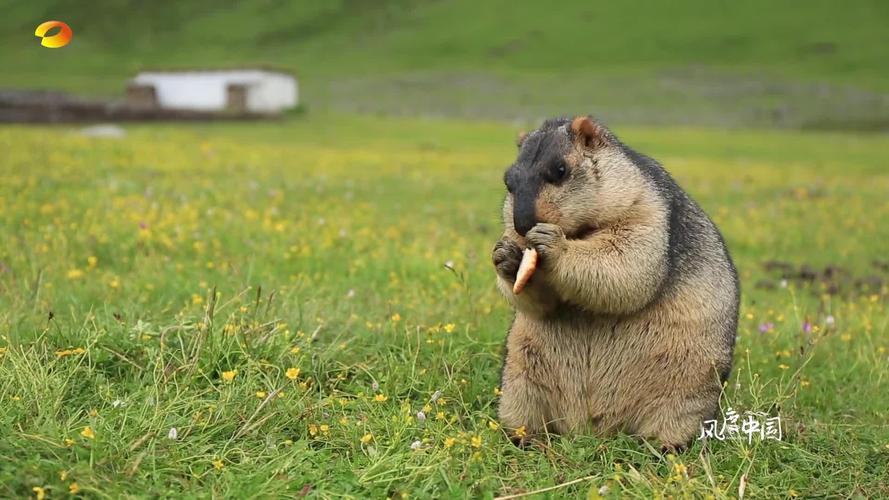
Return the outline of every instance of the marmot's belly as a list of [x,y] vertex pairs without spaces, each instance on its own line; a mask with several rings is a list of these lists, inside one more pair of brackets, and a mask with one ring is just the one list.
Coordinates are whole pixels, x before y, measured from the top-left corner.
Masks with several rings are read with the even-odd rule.
[[543,386],[552,388],[546,391],[553,427],[558,432],[582,432],[588,430],[606,434],[618,430],[635,431],[640,419],[672,398],[682,398],[685,394],[696,391],[696,385],[719,383],[712,367],[717,353],[712,349],[714,332],[707,330],[707,322],[692,318],[667,322],[659,314],[646,314],[627,319],[596,319],[587,324],[563,325],[556,331],[547,331],[542,353],[548,373],[541,373]]

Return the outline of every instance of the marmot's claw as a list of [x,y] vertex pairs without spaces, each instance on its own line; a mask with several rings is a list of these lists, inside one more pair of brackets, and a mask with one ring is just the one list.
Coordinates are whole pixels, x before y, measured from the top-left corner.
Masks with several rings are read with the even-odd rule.
[[519,448],[523,449],[527,448],[530,442],[528,439],[523,438],[515,436],[511,436],[509,440],[513,443],[512,444]]
[[566,238],[564,232],[560,226],[554,224],[544,223],[537,223],[526,235],[526,239],[544,259],[548,256],[551,256],[561,250],[565,242]]
[[687,448],[687,444],[662,444],[660,451],[662,455],[673,454],[675,455],[683,453]]
[[503,238],[495,244],[492,253],[492,261],[499,275],[510,282],[514,282],[522,257],[522,253],[523,249],[515,242],[509,239]]

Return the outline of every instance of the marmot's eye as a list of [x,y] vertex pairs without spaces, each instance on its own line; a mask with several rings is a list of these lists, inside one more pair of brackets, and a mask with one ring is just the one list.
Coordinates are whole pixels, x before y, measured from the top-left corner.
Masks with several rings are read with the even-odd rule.
[[559,181],[565,178],[567,174],[567,166],[564,162],[560,162],[562,163],[557,164],[553,170],[552,174],[553,178],[553,181]]

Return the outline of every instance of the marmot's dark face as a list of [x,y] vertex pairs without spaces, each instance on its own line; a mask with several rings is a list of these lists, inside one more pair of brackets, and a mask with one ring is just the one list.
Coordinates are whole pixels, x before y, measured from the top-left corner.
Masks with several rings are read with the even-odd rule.
[[537,223],[548,223],[560,225],[568,238],[581,238],[602,224],[619,218],[627,207],[633,203],[639,180],[638,171],[617,144],[617,140],[603,127],[587,117],[579,117],[572,120],[562,119],[548,120],[538,129],[520,138],[518,158],[505,174],[504,180],[509,193],[504,206],[504,223],[523,236]]
[[519,154],[514,164],[506,172],[504,180],[512,202],[512,218],[515,231],[524,236],[537,222],[546,222],[557,223],[550,212],[552,208],[538,206],[538,201],[545,185],[563,187],[571,178],[571,167],[565,159],[572,145],[567,128],[567,120],[546,122],[541,128],[522,138],[519,147]]

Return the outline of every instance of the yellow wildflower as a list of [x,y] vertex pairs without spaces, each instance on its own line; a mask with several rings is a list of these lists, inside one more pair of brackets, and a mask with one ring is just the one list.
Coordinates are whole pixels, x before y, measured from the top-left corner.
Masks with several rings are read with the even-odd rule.
[[235,377],[237,373],[237,370],[228,370],[230,371],[225,371],[222,373],[222,377],[225,382],[231,382]]
[[290,349],[290,353],[293,354],[298,354],[300,351],[301,350],[299,346],[295,346]]
[[328,424],[322,424],[319,427],[319,429],[323,435],[324,433],[325,435],[329,433],[330,427]]
[[66,275],[68,279],[73,280],[82,278],[84,276],[84,272],[79,269],[75,268],[70,270],[69,270]]
[[288,379],[293,380],[294,380],[298,377],[300,373],[300,369],[295,367],[291,367],[286,370],[285,375]]
[[34,491],[37,500],[44,500],[46,496],[46,493],[44,488],[36,486],[32,488],[32,491]]
[[683,479],[688,477],[688,467],[685,466],[685,464],[677,462],[678,463],[673,464],[673,480],[677,481],[681,481]]
[[443,326],[444,331],[448,333],[452,333],[454,331],[455,327],[455,326],[453,323],[449,323]]
[[64,444],[66,447],[70,447],[74,445],[75,443],[74,439],[66,438],[64,440]]
[[92,430],[90,426],[85,426],[87,427],[84,427],[80,434],[84,437],[88,439],[93,439],[95,438],[95,434],[93,430]]
[[225,464],[222,460],[217,459],[212,461],[212,463],[213,467],[217,470],[222,470]]
[[779,364],[779,368],[782,370],[786,370],[790,368],[790,366],[782,363],[783,364]]
[[371,433],[367,433],[360,438],[361,443],[366,445],[373,441],[374,437]]
[[263,399],[267,397],[267,392],[263,391],[257,391],[255,394],[257,398]]
[[521,438],[523,438],[527,436],[527,431],[525,426],[520,426],[519,428],[515,429],[515,436]]
[[374,400],[378,402],[384,402],[389,398],[383,394],[377,394],[376,396],[375,394]]
[[200,305],[203,301],[203,297],[201,295],[197,294],[192,294],[191,299],[192,304],[196,305]]
[[444,444],[445,448],[449,448],[453,447],[456,443],[456,439],[451,437],[449,437],[444,440]]
[[499,425],[498,423],[493,421],[489,421],[488,423],[488,427],[492,430],[495,431],[499,429]]
[[482,440],[481,436],[472,436],[471,440],[470,441],[472,447],[476,448],[480,448],[482,444]]
[[502,395],[502,391],[500,387],[495,387],[493,390],[493,392],[494,396],[498,397]]
[[76,348],[74,349],[68,349],[57,351],[56,350],[55,355],[59,358],[72,355],[77,355],[85,353],[87,351],[83,348]]
[[92,268],[96,267],[98,261],[97,257],[93,256],[89,256],[87,259],[88,267]]
[[393,322],[397,322],[401,320],[401,317],[399,313],[394,313],[391,317],[391,321]]
[[69,484],[69,493],[73,495],[74,494],[76,494],[80,492],[80,488],[77,482],[73,482]]
[[317,435],[318,433],[318,428],[316,424],[309,424],[308,427],[309,434],[313,437]]

